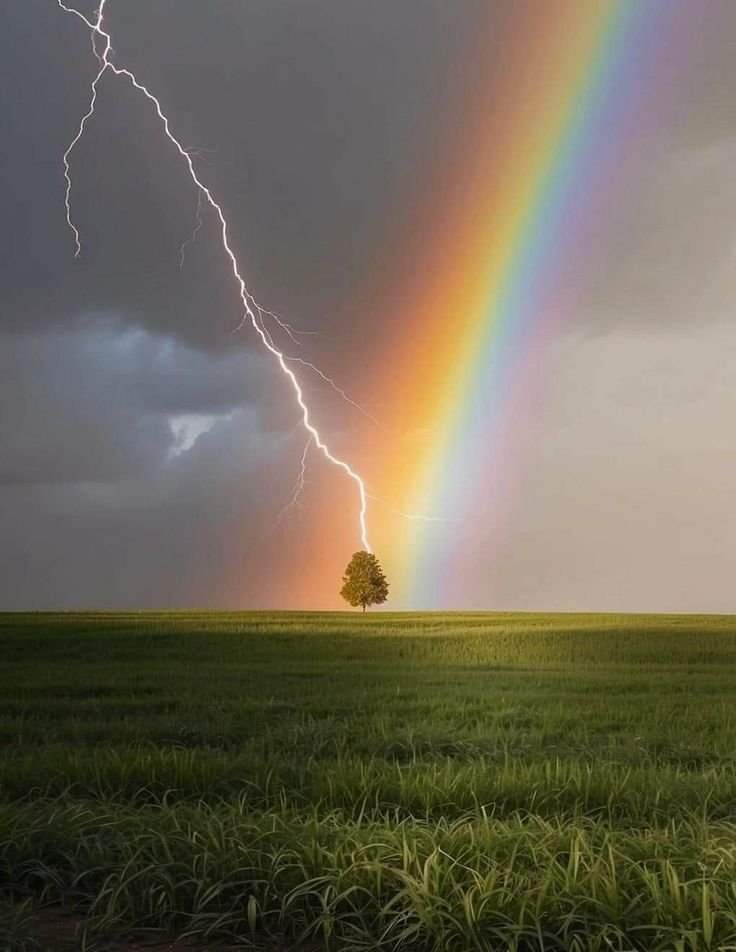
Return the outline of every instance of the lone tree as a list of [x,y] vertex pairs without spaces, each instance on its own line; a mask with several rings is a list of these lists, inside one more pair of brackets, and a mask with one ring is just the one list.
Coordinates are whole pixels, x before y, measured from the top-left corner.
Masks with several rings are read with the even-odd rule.
[[387,601],[389,585],[380,564],[376,556],[366,551],[359,551],[353,555],[345,571],[341,596],[353,607],[362,606],[363,612],[369,606]]

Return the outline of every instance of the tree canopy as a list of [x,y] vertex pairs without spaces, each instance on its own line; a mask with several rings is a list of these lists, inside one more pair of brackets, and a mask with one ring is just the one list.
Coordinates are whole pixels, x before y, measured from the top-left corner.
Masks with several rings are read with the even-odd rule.
[[385,602],[388,597],[389,585],[377,557],[373,554],[366,551],[355,552],[346,568],[343,578],[343,584],[340,595],[352,606],[356,607],[361,606],[363,611],[369,606]]

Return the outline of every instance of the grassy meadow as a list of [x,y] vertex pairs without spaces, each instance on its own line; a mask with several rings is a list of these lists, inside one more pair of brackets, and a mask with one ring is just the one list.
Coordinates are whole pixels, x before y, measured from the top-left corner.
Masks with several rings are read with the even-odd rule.
[[[144,943],[192,940],[194,947],[441,952],[736,950],[736,618],[712,616],[330,613],[0,614],[0,949],[105,948],[109,938]],[[50,911],[73,921],[77,937],[45,946],[36,926]]]

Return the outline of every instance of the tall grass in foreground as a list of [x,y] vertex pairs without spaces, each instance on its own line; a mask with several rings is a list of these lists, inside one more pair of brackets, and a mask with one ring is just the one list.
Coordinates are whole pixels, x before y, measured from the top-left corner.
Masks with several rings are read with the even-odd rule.
[[3,880],[42,896],[82,905],[98,929],[163,927],[178,935],[234,937],[246,942],[256,936],[288,937],[294,941],[320,940],[338,950],[378,948],[513,950],[532,949],[723,949],[736,947],[734,826],[688,818],[648,830],[611,830],[604,822],[545,820],[535,816],[474,817],[432,822],[410,819],[348,819],[341,813],[299,816],[285,809],[254,816],[240,805],[131,808],[38,802],[0,811]]
[[0,616],[0,906],[23,921],[31,901],[77,908],[90,934],[131,935],[142,929],[202,939],[224,938],[256,946],[274,939],[282,949],[385,950],[469,952],[552,950],[736,950],[736,623],[731,618],[483,615],[239,615],[154,613],[147,615]]

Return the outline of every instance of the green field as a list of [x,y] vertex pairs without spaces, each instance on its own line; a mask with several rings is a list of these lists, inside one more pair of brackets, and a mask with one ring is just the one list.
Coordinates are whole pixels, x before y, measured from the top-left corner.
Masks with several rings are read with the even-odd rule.
[[144,614],[0,615],[0,917],[0,949],[38,949],[37,923],[46,915],[74,912],[78,948],[94,949],[93,937],[191,937],[197,948],[222,941],[244,948],[482,952],[517,950],[736,950],[736,618],[708,616],[461,614]]

